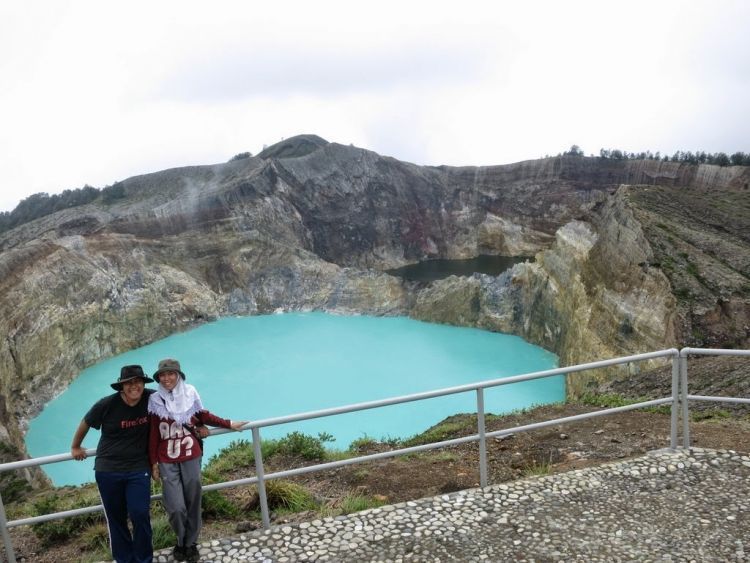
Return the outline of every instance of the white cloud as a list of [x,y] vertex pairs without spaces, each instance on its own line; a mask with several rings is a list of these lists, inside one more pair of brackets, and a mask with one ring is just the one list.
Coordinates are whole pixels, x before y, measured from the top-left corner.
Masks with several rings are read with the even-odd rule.
[[237,0],[211,5],[194,1],[135,2],[119,5],[88,0],[23,3],[13,0],[0,6],[0,172],[0,209],[10,209],[22,198],[39,191],[56,192],[88,183],[100,187],[128,176],[174,166],[216,162],[299,133],[315,133],[331,141],[350,143],[418,164],[500,164],[557,153],[575,143],[591,154],[603,147],[671,152],[675,150],[750,151],[745,128],[750,112],[747,93],[750,80],[749,7],[741,1],[651,2],[570,1],[566,2],[382,2],[367,5],[343,1],[264,3]]

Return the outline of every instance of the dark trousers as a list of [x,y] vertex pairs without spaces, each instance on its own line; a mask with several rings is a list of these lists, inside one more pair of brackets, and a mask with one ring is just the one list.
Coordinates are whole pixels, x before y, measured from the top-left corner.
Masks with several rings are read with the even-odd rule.
[[[150,475],[146,469],[135,472],[95,472],[96,480],[105,510],[110,539],[112,554],[117,563],[151,563],[153,559],[152,536],[150,517]],[[128,517],[132,525],[132,536],[128,524]]]

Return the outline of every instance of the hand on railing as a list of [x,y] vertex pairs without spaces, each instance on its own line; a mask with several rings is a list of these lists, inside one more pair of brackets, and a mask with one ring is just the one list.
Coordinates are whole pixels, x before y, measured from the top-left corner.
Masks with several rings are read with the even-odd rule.
[[81,461],[87,458],[86,449],[80,446],[76,447],[71,447],[71,454],[75,460]]
[[243,426],[245,426],[250,421],[233,421],[232,420],[231,425],[232,430],[239,431],[241,431]]

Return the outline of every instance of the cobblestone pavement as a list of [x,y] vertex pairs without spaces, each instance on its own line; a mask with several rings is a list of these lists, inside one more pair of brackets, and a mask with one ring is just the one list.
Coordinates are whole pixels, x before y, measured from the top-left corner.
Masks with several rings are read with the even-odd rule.
[[[633,460],[549,476],[528,479],[377,508],[343,517],[321,519],[294,525],[277,526],[268,531],[253,532],[230,539],[205,542],[200,547],[201,561],[229,563],[250,561],[265,562],[328,561],[344,562],[551,561],[745,561],[750,559],[750,457],[735,452],[697,449],[687,451],[658,452]],[[163,563],[172,560],[168,550],[157,553],[155,561]]]

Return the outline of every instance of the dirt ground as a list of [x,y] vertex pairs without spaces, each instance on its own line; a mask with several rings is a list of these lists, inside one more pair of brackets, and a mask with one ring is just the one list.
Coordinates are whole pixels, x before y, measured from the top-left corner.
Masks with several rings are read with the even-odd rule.
[[[634,457],[669,446],[669,415],[652,412],[630,411],[488,440],[489,483],[495,484],[537,474],[555,473]],[[479,486],[478,445],[473,443],[304,475],[293,479],[313,492],[324,506],[334,507],[341,498],[349,494],[368,495],[386,503],[394,503]],[[691,423],[691,437],[693,446],[748,451],[750,442],[750,422],[742,413],[730,416],[726,415]],[[18,561],[47,563],[82,560],[79,538],[60,546],[43,550],[29,528],[23,527],[12,530]],[[574,415],[598,409],[578,404],[544,406],[522,413],[488,420],[487,431],[507,429],[523,424]],[[260,526],[259,521],[226,522],[208,519],[204,524],[201,540],[230,536]],[[304,512],[295,514],[271,515],[276,524],[319,518],[319,512]],[[467,431],[448,435],[445,439],[476,431],[475,416],[458,415],[443,422],[466,423]],[[301,464],[299,460],[272,458],[266,468],[268,473]],[[360,453],[365,454],[388,449],[387,444],[371,443]],[[247,497],[250,493],[245,489],[230,493]]]

